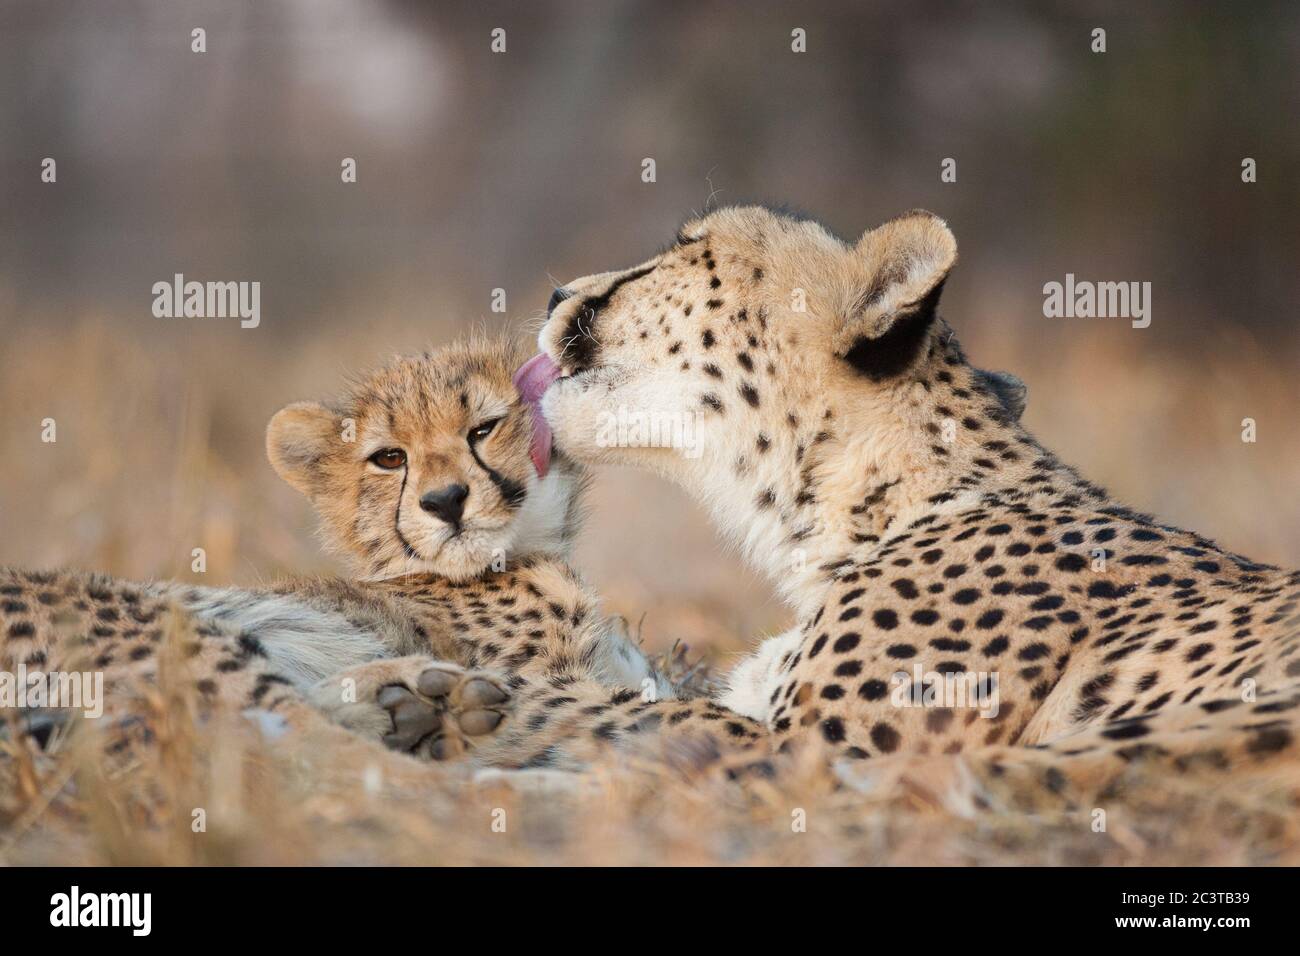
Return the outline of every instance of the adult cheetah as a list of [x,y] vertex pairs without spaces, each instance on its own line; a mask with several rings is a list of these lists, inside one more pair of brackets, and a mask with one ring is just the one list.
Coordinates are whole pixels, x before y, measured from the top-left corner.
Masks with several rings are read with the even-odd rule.
[[[814,222],[750,206],[722,209],[685,224],[670,248],[636,267],[579,278],[555,293],[528,378],[560,448],[583,463],[633,464],[669,477],[706,506],[724,533],[774,584],[798,616],[796,628],[767,642],[737,669],[722,703],[764,724],[780,742],[813,741],[843,758],[978,753],[1043,769],[1053,782],[1098,783],[1139,756],[1223,767],[1293,759],[1300,688],[1300,574],[1256,563],[1125,507],[1047,452],[1018,422],[1025,390],[1018,380],[971,366],[936,306],[957,252],[954,237],[941,218],[913,211],[845,243]],[[600,424],[621,411],[694,426],[694,451],[612,444]]]

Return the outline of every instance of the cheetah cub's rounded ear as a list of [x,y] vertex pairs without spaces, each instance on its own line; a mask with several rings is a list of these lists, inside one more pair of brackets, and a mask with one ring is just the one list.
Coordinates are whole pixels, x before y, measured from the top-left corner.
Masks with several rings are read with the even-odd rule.
[[855,295],[845,310],[844,322],[834,338],[835,352],[872,380],[883,380],[904,372],[918,356],[936,314],[937,305],[944,281],[957,258],[956,240],[943,219],[923,210],[915,210],[865,233],[851,254],[854,274],[849,283]]
[[293,487],[312,499],[323,487],[326,477],[323,466],[327,457],[341,439],[342,423],[338,416],[324,406],[314,402],[298,402],[285,407],[274,415],[267,428],[266,443],[268,458],[278,474]]

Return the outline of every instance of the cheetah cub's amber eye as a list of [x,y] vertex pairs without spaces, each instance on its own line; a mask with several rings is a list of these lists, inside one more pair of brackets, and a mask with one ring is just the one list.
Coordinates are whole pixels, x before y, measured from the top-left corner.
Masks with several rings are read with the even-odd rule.
[[390,448],[381,450],[370,456],[369,461],[381,468],[387,470],[395,470],[405,465],[407,459],[404,450],[397,448]]
[[468,436],[468,441],[472,445],[486,438],[494,429],[501,419],[495,419],[484,423],[469,431]]

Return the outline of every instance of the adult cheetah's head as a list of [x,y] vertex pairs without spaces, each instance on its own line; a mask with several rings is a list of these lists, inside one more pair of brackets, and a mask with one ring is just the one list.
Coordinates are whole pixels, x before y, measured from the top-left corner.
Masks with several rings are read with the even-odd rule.
[[565,459],[535,464],[529,457],[533,430],[532,413],[513,386],[511,374],[519,357],[504,341],[479,341],[453,345],[415,357],[401,358],[358,380],[341,400],[327,405],[300,401],[277,412],[267,428],[267,452],[274,467],[283,478],[310,498],[320,515],[328,542],[351,559],[360,574],[373,579],[427,571],[457,580],[475,576],[512,557],[540,551],[564,553],[576,526],[580,473]]
[[[544,354],[526,367],[532,386],[524,394],[539,399],[559,446],[582,462],[631,464],[658,471],[679,482],[715,509],[723,525],[747,541],[769,529],[773,540],[800,540],[820,531],[851,540],[873,532],[858,505],[873,489],[902,475],[935,472],[980,458],[979,445],[999,423],[1013,423],[1022,409],[1023,387],[1013,377],[993,375],[968,366],[936,309],[943,284],[956,259],[956,242],[944,221],[926,211],[909,212],[846,244],[819,225],[758,207],[725,208],[685,224],[669,249],[630,269],[582,277],[557,290],[539,340]],[[959,433],[949,446],[942,437],[955,422]]]
[[[945,280],[956,259],[956,241],[944,221],[925,211],[913,211],[867,232],[854,244],[843,243],[814,221],[800,220],[760,207],[735,207],[687,222],[669,249],[636,267],[579,278],[556,292],[539,343],[563,376],[546,393],[544,406],[562,447],[583,460],[629,462],[673,472],[689,466],[690,451],[722,450],[731,456],[738,436],[746,433],[760,454],[763,442],[790,430],[792,419],[820,413],[828,396],[842,396],[859,409],[903,383],[932,340],[946,331],[936,320],[936,307]],[[699,447],[685,451],[620,441],[609,414],[622,410],[626,439],[629,421],[679,423],[684,433],[697,432]],[[1023,409],[1023,386],[1010,376],[979,373],[981,383],[1013,418]]]

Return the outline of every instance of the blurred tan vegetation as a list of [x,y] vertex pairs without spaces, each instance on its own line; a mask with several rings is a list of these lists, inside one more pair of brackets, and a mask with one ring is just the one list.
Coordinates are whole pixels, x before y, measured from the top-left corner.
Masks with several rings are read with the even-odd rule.
[[[1300,817],[1294,812],[1300,783],[1293,765],[1237,772],[1228,788],[1216,772],[1154,775],[1139,762],[1102,792],[1068,804],[1042,788],[962,773],[963,758],[881,758],[862,765],[869,773],[846,788],[813,753],[786,762],[775,779],[746,775],[730,780],[725,765],[697,771],[610,754],[584,774],[476,775],[463,760],[382,772],[365,743],[339,730],[270,740],[250,721],[226,712],[201,722],[180,648],[191,637],[177,618],[159,652],[164,662],[160,684],[142,689],[137,714],[153,731],[151,744],[106,757],[107,730],[92,720],[56,734],[44,750],[0,740],[0,865],[722,865],[1295,865],[1300,863]],[[1104,828],[1097,829],[1096,807],[1105,809]]]
[[[1297,205],[1300,11],[1295,5],[1129,4],[891,5],[808,4],[796,15],[776,3],[473,4],[322,0],[240,5],[185,0],[112,9],[96,3],[0,4],[0,393],[0,565],[89,567],[128,577],[253,584],[283,573],[338,570],[318,549],[307,504],[275,478],[262,453],[264,423],[285,402],[331,394],[349,371],[480,328],[530,335],[554,281],[637,262],[670,239],[678,221],[712,201],[781,200],[814,213],[847,238],[909,207],[931,207],[952,223],[963,257],[946,290],[944,311],[976,364],[1015,372],[1029,384],[1028,424],[1045,443],[1131,504],[1260,560],[1300,565],[1300,357]],[[700,812],[663,820],[617,775],[583,812],[592,828],[567,840],[482,842],[458,826],[455,800],[426,820],[420,800],[363,803],[326,793],[343,767],[257,771],[248,806],[298,806],[247,817],[219,851],[178,849],[185,841],[77,849],[78,859],[213,859],[246,862],[364,859],[424,861],[1005,860],[1063,861],[1245,862],[1293,836],[1266,799],[1243,793],[1250,812],[1175,790],[1153,792],[1128,844],[1070,843],[1053,825],[891,816],[891,803],[862,810],[862,843],[784,839],[787,796],[725,817],[738,797],[678,787],[673,795]],[[578,564],[656,652],[681,640],[718,661],[789,622],[769,590],[718,544],[701,511],[674,489],[640,473],[601,474]],[[1153,282],[1153,325],[1140,331],[1121,320],[1044,319],[1041,286],[1069,272],[1083,278]],[[150,286],[180,271],[189,279],[262,282],[262,326],[241,331],[236,320],[154,319]],[[1222,823],[1243,812],[1236,834],[1180,844],[1212,814]],[[59,859],[58,842],[24,843],[19,859]],[[1109,53],[1089,53],[1088,31],[1108,27]],[[189,52],[193,24],[206,26],[209,53]],[[489,30],[506,27],[509,53],[490,54]],[[789,52],[791,27],[808,29],[809,53]],[[958,158],[958,183],[939,183],[939,161]],[[1240,182],[1241,157],[1259,160],[1259,183]],[[58,159],[58,183],[38,182],[43,156]],[[358,183],[340,183],[342,157],[358,159]],[[207,550],[207,574],[189,572],[194,547]],[[488,310],[494,288],[508,293],[506,316]],[[639,180],[645,156],[657,159],[657,183]],[[1258,442],[1241,442],[1242,419],[1257,421]],[[45,418],[56,420],[57,443],[40,441]],[[261,751],[221,760],[271,761]]]

